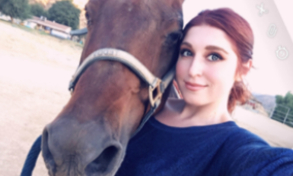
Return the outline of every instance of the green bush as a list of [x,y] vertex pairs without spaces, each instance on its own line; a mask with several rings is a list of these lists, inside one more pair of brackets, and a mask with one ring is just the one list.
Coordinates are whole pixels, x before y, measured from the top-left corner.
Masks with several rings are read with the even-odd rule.
[[56,21],[58,23],[66,25],[71,27],[73,30],[78,28],[79,24],[79,22],[80,10],[73,5],[71,1],[59,1],[55,3],[54,3],[50,9],[48,11],[48,19],[52,21]]
[[287,118],[286,119],[285,123],[288,125],[293,127],[293,123],[292,125],[293,119],[293,93],[292,95],[289,91],[284,97],[280,95],[277,95],[276,97],[276,101],[277,105],[275,109],[273,115],[272,113],[272,118],[278,121],[283,122],[285,118]]
[[11,17],[12,23],[15,17],[21,20],[26,20],[24,19],[30,18],[30,7],[28,3],[28,0],[0,0],[0,11],[4,14]]
[[38,4],[32,4],[30,7],[30,11],[32,15],[39,17],[44,16],[44,17],[48,17],[48,13],[44,8],[43,6],[37,3]]

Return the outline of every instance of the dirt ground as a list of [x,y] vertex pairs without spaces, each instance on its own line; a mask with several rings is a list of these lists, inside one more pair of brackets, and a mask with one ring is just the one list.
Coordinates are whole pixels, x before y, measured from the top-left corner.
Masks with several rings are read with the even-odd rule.
[[[82,49],[78,44],[71,42],[62,40],[36,32],[24,30],[5,22],[0,21],[0,176],[15,176],[20,175],[26,156],[35,139],[42,133],[43,127],[54,118],[66,103],[70,96],[67,88],[69,81],[77,66]],[[274,146],[293,148],[293,129],[287,126],[262,116],[237,107],[233,115],[239,126],[246,128],[262,137]],[[47,173],[41,157],[39,157],[38,162],[33,174],[35,176],[41,176]]]
[[[36,138],[41,134],[44,126],[48,123],[56,116],[69,99],[70,95],[67,89],[70,79],[78,64],[82,49],[82,47],[75,43],[59,39],[32,31],[27,31],[11,25],[11,24],[0,21],[0,176],[16,176],[20,174],[25,158],[31,146]],[[46,175],[47,172],[43,164],[37,164],[34,174],[35,176]]]

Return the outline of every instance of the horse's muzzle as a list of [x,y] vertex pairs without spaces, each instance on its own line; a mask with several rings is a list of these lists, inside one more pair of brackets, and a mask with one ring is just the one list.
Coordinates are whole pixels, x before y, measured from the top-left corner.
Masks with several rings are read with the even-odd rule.
[[42,140],[42,152],[47,169],[48,168],[50,176],[111,176],[115,174],[122,162],[125,152],[125,148],[117,140],[113,139],[111,132],[104,126],[97,127],[98,123],[84,124],[76,124],[76,122],[71,121],[67,122],[64,120],[57,120],[46,126],[43,133]]

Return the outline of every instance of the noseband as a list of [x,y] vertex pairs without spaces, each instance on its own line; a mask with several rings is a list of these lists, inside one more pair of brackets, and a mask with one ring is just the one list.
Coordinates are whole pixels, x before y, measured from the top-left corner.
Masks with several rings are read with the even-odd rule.
[[104,49],[99,49],[90,54],[82,63],[77,69],[72,78],[70,82],[69,87],[70,92],[74,91],[75,86],[83,72],[92,64],[97,61],[107,60],[120,62],[127,66],[141,79],[148,84],[149,88],[149,100],[151,107],[149,111],[145,114],[139,126],[133,135],[137,134],[138,132],[143,126],[159,106],[161,102],[162,96],[166,89],[168,85],[172,82],[175,72],[175,65],[166,73],[162,79],[158,78],[151,73],[139,60],[129,53],[124,51],[112,48],[102,48]]

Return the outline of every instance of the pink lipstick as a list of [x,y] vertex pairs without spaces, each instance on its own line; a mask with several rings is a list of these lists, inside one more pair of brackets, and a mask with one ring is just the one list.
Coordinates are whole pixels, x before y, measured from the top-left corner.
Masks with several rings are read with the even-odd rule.
[[192,91],[196,91],[201,90],[207,87],[207,85],[198,84],[194,83],[186,82],[185,83],[186,88]]

